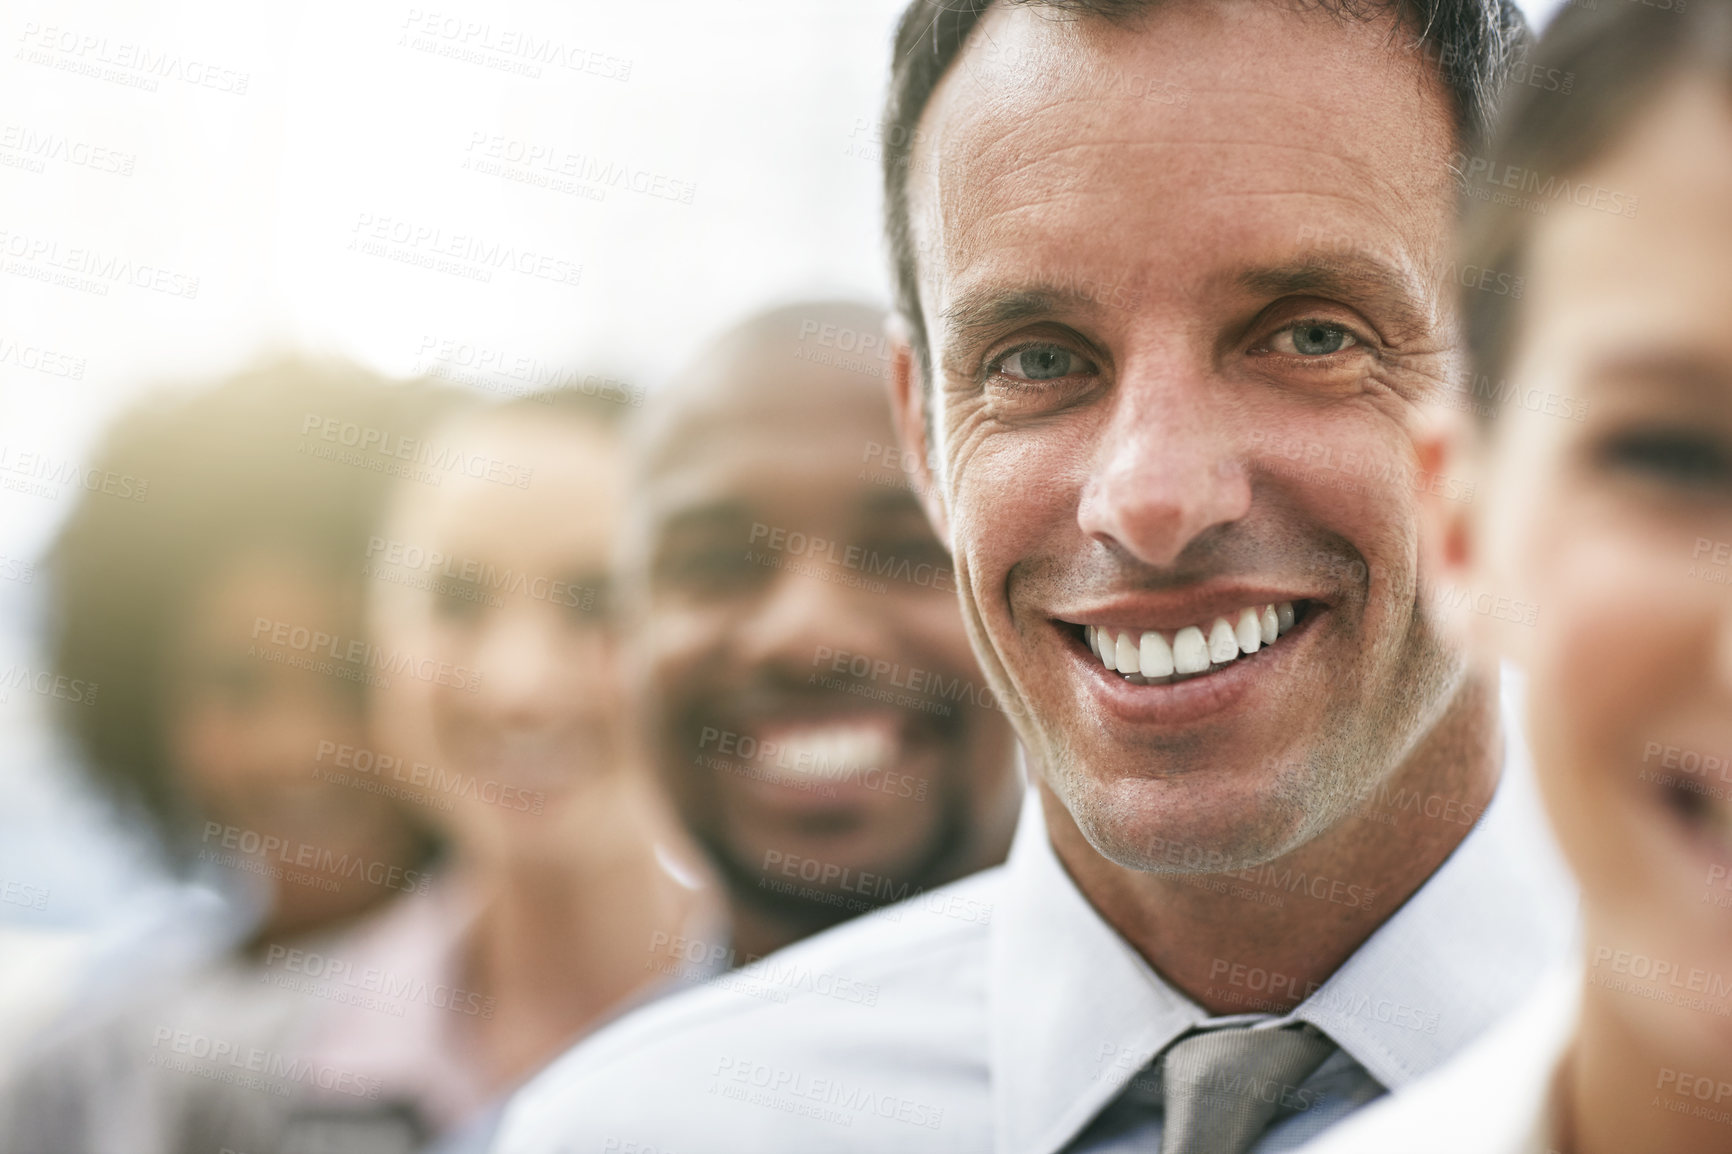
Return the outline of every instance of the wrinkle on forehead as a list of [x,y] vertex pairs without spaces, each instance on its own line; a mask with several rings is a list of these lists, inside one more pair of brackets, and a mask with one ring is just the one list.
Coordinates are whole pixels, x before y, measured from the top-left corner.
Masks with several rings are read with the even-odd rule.
[[[955,270],[1000,241],[993,231],[1006,214],[1093,194],[1099,176],[1135,162],[1151,169],[1150,191],[1230,172],[1232,187],[1211,190],[1215,199],[1301,194],[1343,200],[1394,244],[1444,230],[1423,215],[1452,196],[1448,165],[1454,142],[1449,95],[1417,54],[1396,45],[1394,18],[1363,22],[1319,12],[1297,13],[1265,0],[1228,1],[1199,16],[1196,6],[1155,9],[1142,21],[1123,26],[1089,18],[1057,21],[1023,9],[991,9],[929,102],[911,162],[917,166],[907,193],[924,294],[940,290],[944,273],[930,257],[941,253]],[[1111,86],[1126,77],[1154,77],[1186,94],[1183,105],[1152,104]],[[983,61],[992,46],[1037,64],[1021,69]],[[993,207],[995,189],[1018,183],[1012,203]],[[1246,38],[1270,43],[1268,52],[1245,52]],[[1281,160],[1259,165],[1245,151]],[[1110,200],[1095,210],[1111,221]],[[1311,158],[1295,167],[1294,151]]]

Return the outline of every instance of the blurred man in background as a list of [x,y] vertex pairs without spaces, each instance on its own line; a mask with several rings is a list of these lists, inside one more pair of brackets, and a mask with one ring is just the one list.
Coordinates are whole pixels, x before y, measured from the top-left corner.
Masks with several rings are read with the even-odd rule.
[[664,968],[739,965],[861,912],[911,896],[1003,860],[1023,790],[1011,728],[980,675],[959,618],[949,556],[926,522],[893,437],[884,392],[884,313],[852,303],[809,303],[782,308],[742,323],[706,348],[645,416],[623,554],[622,600],[629,677],[643,704],[642,728],[686,824],[708,851],[730,894],[731,934],[726,941],[652,943],[655,964]]

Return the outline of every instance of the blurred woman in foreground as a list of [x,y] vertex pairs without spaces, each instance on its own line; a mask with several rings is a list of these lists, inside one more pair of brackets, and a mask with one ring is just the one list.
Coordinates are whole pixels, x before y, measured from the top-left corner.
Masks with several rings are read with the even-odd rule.
[[[1584,940],[1579,966],[1445,1070],[1340,1129],[1314,1147],[1321,1153],[1404,1151],[1694,1154],[1732,1150],[1732,18],[1729,0],[1657,6],[1603,0],[1564,9],[1542,39],[1533,71],[1575,77],[1569,95],[1526,86],[1511,95],[1491,171],[1520,174],[1524,194],[1470,203],[1461,263],[1525,279],[1521,301],[1470,290],[1463,306],[1474,365],[1475,417],[1433,443],[1428,468],[1478,481],[1472,507],[1436,511],[1430,548],[1436,578],[1540,606],[1533,627],[1473,616],[1465,628],[1483,658],[1508,657],[1528,672],[1528,734],[1551,818],[1583,892]],[[1533,207],[1535,189],[1563,191]]]

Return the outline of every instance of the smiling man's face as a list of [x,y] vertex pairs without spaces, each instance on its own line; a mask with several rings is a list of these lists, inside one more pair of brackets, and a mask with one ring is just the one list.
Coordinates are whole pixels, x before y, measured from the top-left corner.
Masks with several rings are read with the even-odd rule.
[[737,333],[708,350],[674,388],[642,444],[642,473],[626,532],[629,664],[655,754],[684,821],[709,851],[739,897],[801,921],[831,920],[987,865],[1003,852],[1021,793],[1010,727],[985,688],[958,615],[950,564],[899,467],[875,356],[841,356],[819,341],[833,330],[881,341],[883,315],[865,308],[812,306],[796,337],[793,319]]
[[1334,826],[1415,747],[1464,683],[1461,666],[1426,619],[1417,566],[1417,473],[1409,428],[1421,401],[1451,379],[1456,364],[1445,298],[1454,135],[1446,91],[1387,22],[1359,22],[1252,0],[1160,7],[1128,25],[1019,6],[988,11],[921,118],[908,197],[933,380],[899,390],[900,427],[940,468],[929,510],[950,536],[968,629],[1038,768],[1097,851],[1131,869],[1221,869],[1274,859]]

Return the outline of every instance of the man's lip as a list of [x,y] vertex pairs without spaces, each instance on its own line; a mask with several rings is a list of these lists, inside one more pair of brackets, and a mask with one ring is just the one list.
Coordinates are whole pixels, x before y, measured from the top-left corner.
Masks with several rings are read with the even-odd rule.
[[1244,586],[1185,591],[1181,593],[1156,593],[1129,595],[1062,609],[1049,614],[1052,620],[1079,628],[1089,626],[1170,632],[1192,626],[1206,629],[1218,617],[1233,619],[1241,610],[1286,602],[1309,602],[1314,610],[1326,608],[1327,602],[1315,591],[1267,586]]
[[1232,708],[1276,678],[1291,675],[1293,664],[1313,642],[1320,622],[1328,615],[1328,606],[1313,600],[1304,615],[1277,643],[1235,660],[1218,671],[1166,684],[1138,684],[1106,668],[1084,642],[1081,629],[1064,622],[1054,622],[1072,660],[1077,662],[1091,695],[1113,718],[1137,725],[1178,726],[1203,721]]

